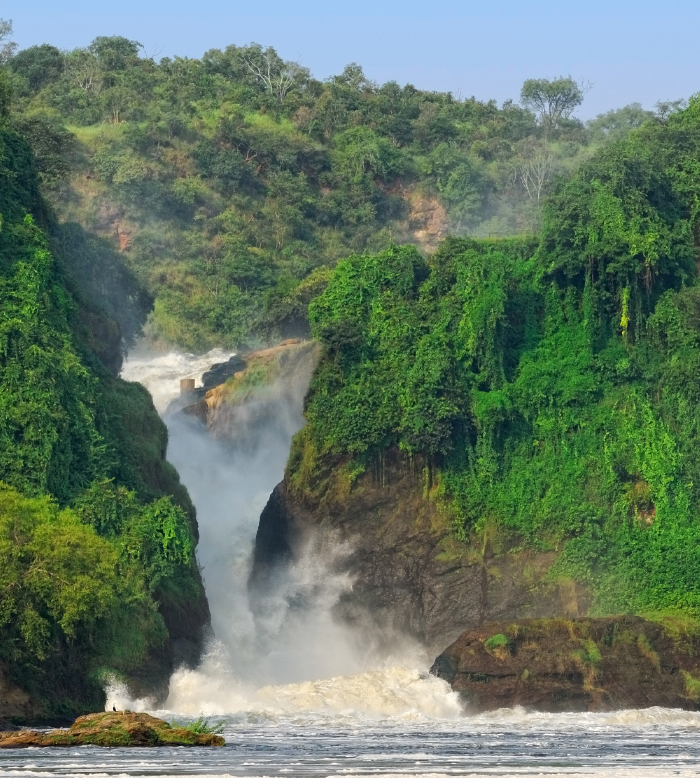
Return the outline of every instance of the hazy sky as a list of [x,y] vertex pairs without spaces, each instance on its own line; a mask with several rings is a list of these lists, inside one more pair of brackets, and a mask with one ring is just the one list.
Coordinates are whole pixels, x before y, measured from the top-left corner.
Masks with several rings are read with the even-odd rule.
[[578,115],[583,118],[636,101],[650,108],[658,100],[686,97],[700,90],[697,37],[700,26],[700,1],[681,0],[589,0],[575,3],[564,0],[420,0],[355,0],[352,4],[315,0],[248,0],[27,0],[0,0],[0,18],[13,19],[16,41],[22,48],[46,42],[64,49],[87,45],[97,35],[122,35],[141,42],[149,55],[199,57],[206,49],[253,42],[274,46],[285,59],[299,60],[321,79],[340,72],[349,61],[361,63],[367,76],[381,83],[390,80],[482,99],[517,99],[524,78],[567,75],[596,82]]

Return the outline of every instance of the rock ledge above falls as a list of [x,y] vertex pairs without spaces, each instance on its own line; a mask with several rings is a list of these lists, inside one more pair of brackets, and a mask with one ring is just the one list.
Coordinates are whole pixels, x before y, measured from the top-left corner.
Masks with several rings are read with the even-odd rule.
[[540,711],[559,712],[597,711],[658,706],[700,710],[700,635],[681,617],[660,617],[658,622],[632,616],[602,618],[558,619],[535,619],[489,624],[466,631],[436,659],[431,672],[449,682],[453,690],[460,692],[469,713],[519,705]]
[[199,734],[184,728],[175,727],[146,713],[110,712],[91,714],[79,717],[69,729],[60,729],[45,733],[27,730],[0,732],[0,748],[57,747],[67,747],[89,745],[112,747],[199,746],[222,746],[226,743],[221,736],[211,733]]

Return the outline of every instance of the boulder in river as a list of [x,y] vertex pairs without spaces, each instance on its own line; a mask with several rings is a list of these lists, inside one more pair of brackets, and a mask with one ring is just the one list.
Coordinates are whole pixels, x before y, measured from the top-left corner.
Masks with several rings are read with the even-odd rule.
[[212,733],[198,733],[186,728],[173,726],[164,721],[144,713],[118,712],[104,712],[78,717],[69,729],[57,729],[47,733],[27,730],[0,732],[0,748],[57,747],[67,747],[89,745],[112,747],[197,746],[224,746],[226,741],[220,735]]
[[680,615],[660,615],[658,622],[634,616],[568,619],[535,619],[489,624],[466,631],[436,659],[431,672],[449,682],[453,690],[460,692],[469,713],[518,705],[542,711],[597,711],[658,706],[695,710],[700,709],[700,631],[697,624]]

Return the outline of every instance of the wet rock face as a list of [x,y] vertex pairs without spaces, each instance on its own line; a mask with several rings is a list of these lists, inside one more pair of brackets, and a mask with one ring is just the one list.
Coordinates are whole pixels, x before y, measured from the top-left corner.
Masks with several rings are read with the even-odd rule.
[[673,622],[658,623],[632,616],[600,618],[524,620],[489,624],[466,631],[436,659],[431,672],[449,682],[453,690],[461,693],[468,711],[476,712],[518,705],[542,711],[597,711],[658,706],[695,710],[700,708],[700,637],[687,634]]
[[40,707],[25,690],[21,689],[10,680],[7,666],[0,661],[0,729],[7,730],[16,728],[12,723],[12,719],[25,720],[36,716],[40,711]]
[[251,450],[257,447],[262,432],[277,420],[283,428],[286,423],[285,410],[293,408],[300,416],[308,381],[318,359],[318,348],[315,342],[289,339],[273,347],[245,354],[245,359],[236,355],[227,362],[216,365],[203,376],[203,386],[178,398],[168,406],[167,414],[179,411],[208,428],[210,436]]
[[349,623],[372,624],[388,634],[404,633],[433,651],[440,651],[464,630],[490,621],[565,614],[575,616],[586,609],[585,593],[544,580],[557,555],[529,553],[495,555],[488,549],[473,549],[455,539],[447,517],[440,513],[437,503],[425,497],[422,476],[415,465],[396,451],[386,453],[380,474],[373,472],[362,475],[347,494],[321,499],[306,497],[291,486],[290,475],[277,487],[260,518],[251,583],[252,596],[273,584],[275,565],[284,565],[298,557],[312,537],[322,546],[343,546],[347,550],[334,561],[335,572],[348,574],[353,581],[352,590],[345,593],[337,607],[337,614]]
[[242,356],[235,354],[225,362],[215,364],[207,371],[202,376],[202,388],[206,391],[222,384],[237,373],[246,369],[247,363]]

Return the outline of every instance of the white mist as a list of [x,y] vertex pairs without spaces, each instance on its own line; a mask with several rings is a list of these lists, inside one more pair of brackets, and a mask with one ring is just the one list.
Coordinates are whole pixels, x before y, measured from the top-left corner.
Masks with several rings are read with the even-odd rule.
[[[303,401],[310,377],[310,365],[293,374],[282,376],[276,383],[229,414],[230,435],[213,437],[202,424],[181,414],[165,415],[170,435],[168,458],[178,470],[197,509],[200,538],[197,552],[211,609],[213,636],[200,666],[195,670],[181,668],[172,676],[166,708],[187,715],[236,713],[241,711],[292,712],[322,711],[330,715],[353,711],[372,716],[422,715],[452,718],[461,711],[456,697],[445,683],[416,668],[428,663],[413,647],[402,647],[393,659],[377,657],[371,635],[355,633],[333,619],[333,606],[353,581],[332,571],[334,561],[345,549],[312,540],[295,564],[280,573],[284,580],[264,602],[264,611],[253,616],[249,604],[247,587],[259,517],[274,487],[282,480],[293,436],[303,425]],[[151,393],[161,414],[178,392],[180,377],[194,377],[197,381],[213,363],[226,360],[231,355],[217,350],[199,358],[177,353],[154,355],[143,350],[133,353],[125,363],[121,377],[142,382]],[[113,687],[109,696],[126,705],[124,688]],[[132,708],[150,708],[149,701],[127,701]]]

